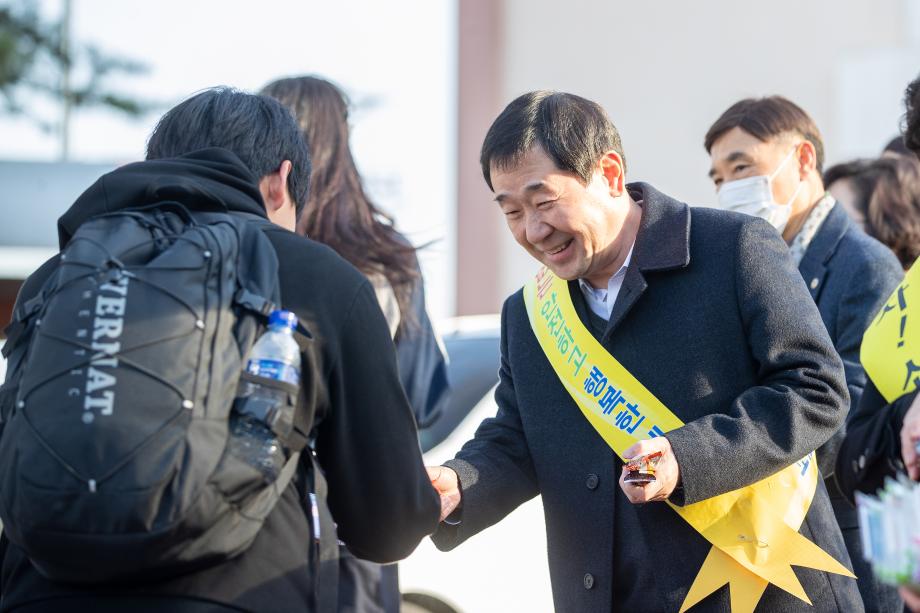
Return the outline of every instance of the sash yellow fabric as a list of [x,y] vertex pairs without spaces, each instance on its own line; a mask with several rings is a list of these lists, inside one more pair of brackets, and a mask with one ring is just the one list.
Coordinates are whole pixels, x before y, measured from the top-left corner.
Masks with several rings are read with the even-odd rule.
[[[790,566],[796,565],[854,577],[850,571],[798,532],[813,499],[818,476],[814,453],[773,475],[749,486],[684,507],[667,504],[713,545],[680,610],[685,611],[722,586],[729,584],[732,613],[753,612],[768,584],[772,583],[806,602],[812,604]],[[558,377],[589,422],[619,457],[636,441],[659,436],[684,424],[609,353],[580,322],[574,309],[566,282],[544,267],[524,288],[525,304],[532,329]]]
[[920,266],[915,262],[900,285],[896,288],[864,334],[860,352],[860,359],[867,374],[885,399],[890,403],[903,395],[920,387]]

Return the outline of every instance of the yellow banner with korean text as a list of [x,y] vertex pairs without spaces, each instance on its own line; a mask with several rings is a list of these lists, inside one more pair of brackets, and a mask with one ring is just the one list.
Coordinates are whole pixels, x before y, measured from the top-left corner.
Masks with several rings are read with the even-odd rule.
[[[724,585],[729,584],[732,613],[752,613],[770,582],[811,605],[791,566],[800,566],[855,577],[848,569],[798,532],[811,504],[817,484],[818,470],[813,453],[786,468],[752,485],[683,507],[667,503],[713,546],[698,573],[680,609],[682,613]],[[524,300],[531,326],[540,345],[564,387],[597,432],[621,459],[625,450],[639,440],[660,436],[684,424],[600,344],[579,319],[573,306],[567,283],[543,266],[524,288]]]
[[[903,395],[920,388],[920,266],[916,261],[901,283],[893,292],[865,332],[860,352],[860,360],[868,376],[885,399],[890,403]],[[911,310],[914,315],[909,317]]]

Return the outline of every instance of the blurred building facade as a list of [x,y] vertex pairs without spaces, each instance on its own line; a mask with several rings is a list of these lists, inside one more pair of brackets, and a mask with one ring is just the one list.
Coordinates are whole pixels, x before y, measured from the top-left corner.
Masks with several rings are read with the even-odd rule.
[[920,71],[920,3],[915,0],[880,0],[870,3],[833,0],[778,0],[769,3],[707,2],[606,2],[575,0],[562,4],[546,0],[462,0],[459,4],[458,106],[457,307],[458,314],[496,312],[506,296],[519,288],[536,265],[512,240],[481,176],[478,159],[479,147],[491,120],[517,95],[536,89],[564,90],[601,102],[622,134],[630,180],[648,181],[669,194],[692,204],[713,205],[716,196],[707,177],[709,159],[701,144],[708,127],[730,104],[744,97],[781,94],[795,101],[814,117],[825,138],[828,165],[857,156],[876,156],[898,129],[904,88]]
[[0,210],[3,214],[0,224],[0,329],[4,328],[10,320],[12,309],[22,281],[58,250],[57,220],[76,198],[101,175],[111,170],[114,166],[99,164],[60,163],[2,161],[0,165]]
[[[405,15],[415,11],[437,35],[415,41],[416,51],[444,55],[437,68],[408,63],[409,49],[371,74],[356,73],[351,82],[363,91],[398,91],[389,102],[396,111],[375,124],[371,113],[357,121],[358,151],[370,155],[369,165],[400,176],[396,197],[377,196],[416,243],[436,242],[420,253],[435,315],[494,313],[534,268],[534,262],[513,242],[480,172],[479,149],[489,124],[512,98],[534,88],[570,91],[601,102],[620,130],[626,151],[629,179],[650,181],[663,191],[693,204],[713,205],[716,196],[707,178],[708,158],[701,144],[709,124],[729,105],[742,97],[781,94],[799,103],[814,117],[825,138],[828,165],[857,156],[875,156],[898,128],[904,85],[920,71],[920,3],[916,0],[878,0],[869,4],[852,0],[781,0],[757,6],[728,0],[690,4],[676,0],[640,3],[575,0],[562,4],[548,0],[443,0],[436,10],[423,3],[396,3]],[[6,321],[21,280],[56,248],[55,220],[74,198],[111,165],[0,162],[0,321]],[[171,86],[189,92],[213,79],[242,84],[238,66],[226,74],[216,69],[229,64],[214,57]],[[431,91],[422,103],[440,110],[434,116],[446,118],[445,130],[418,118],[418,106],[403,104],[420,78]],[[281,68],[290,74],[325,70],[307,61],[319,55],[301,52],[303,58]],[[133,127],[129,141],[140,146],[153,123]],[[259,62],[247,77],[255,88],[267,79]],[[77,132],[81,143],[105,141],[89,137],[101,128]],[[143,39],[125,50],[144,54]],[[316,15],[330,21],[340,18],[333,13]],[[176,75],[167,61],[161,72]],[[318,41],[334,50],[339,43]],[[393,128],[395,136],[381,128],[380,123]],[[393,143],[405,144],[396,155]],[[123,153],[111,159],[132,159]]]

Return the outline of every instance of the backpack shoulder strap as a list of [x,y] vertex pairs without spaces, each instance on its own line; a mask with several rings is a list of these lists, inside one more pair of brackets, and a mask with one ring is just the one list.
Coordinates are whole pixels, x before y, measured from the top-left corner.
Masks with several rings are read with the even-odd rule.
[[29,330],[30,324],[35,316],[40,312],[45,300],[44,292],[42,291],[24,303],[20,305],[14,310],[11,322],[4,330],[6,341],[2,349],[2,354],[4,358],[9,359],[15,347],[20,344],[20,341],[25,340],[25,335]]

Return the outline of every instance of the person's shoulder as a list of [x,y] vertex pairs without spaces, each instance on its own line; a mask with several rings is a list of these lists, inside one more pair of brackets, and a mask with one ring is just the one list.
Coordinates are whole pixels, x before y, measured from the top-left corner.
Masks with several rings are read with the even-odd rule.
[[369,292],[373,293],[366,276],[359,271],[330,247],[279,227],[265,227],[265,234],[275,248],[279,261],[279,273],[283,296],[287,298],[296,296],[299,301],[320,302],[334,309],[348,308],[348,304],[362,288]]
[[850,225],[842,237],[832,260],[839,260],[843,265],[851,270],[872,274],[881,274],[900,278],[903,274],[903,269],[894,253],[884,244],[864,232],[854,225]]
[[56,254],[47,260],[27,277],[21,286],[18,294],[17,301],[21,303],[31,299],[39,293],[45,284],[60,264],[60,254]]
[[784,243],[775,228],[763,219],[736,212],[713,208],[694,206],[691,210],[691,260],[721,260],[732,261],[742,258],[743,254],[760,250],[768,246],[774,250],[783,250]]
[[502,309],[503,319],[507,318],[518,319],[527,317],[524,296],[523,287],[521,287],[505,299]]
[[743,229],[760,225],[770,226],[764,220],[741,213],[705,206],[690,206],[691,218],[691,227],[706,231],[723,232],[739,234]]
[[326,269],[335,275],[343,275],[343,280],[349,282],[359,282],[366,278],[358,270],[331,248],[324,244],[279,227],[265,228],[265,232],[279,253],[279,257],[308,258],[299,262],[304,268],[317,269]]

